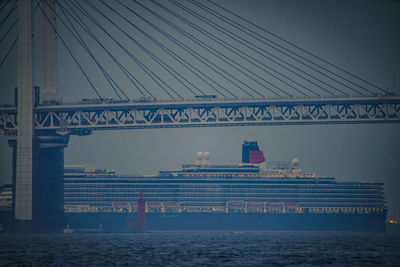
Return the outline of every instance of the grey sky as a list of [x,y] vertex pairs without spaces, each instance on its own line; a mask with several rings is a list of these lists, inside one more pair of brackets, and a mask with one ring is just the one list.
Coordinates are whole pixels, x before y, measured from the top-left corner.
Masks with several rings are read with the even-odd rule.
[[[400,175],[398,169],[398,163],[400,159],[400,124],[378,124],[372,125],[287,126],[175,129],[163,129],[97,132],[87,137],[72,136],[68,147],[65,151],[65,163],[93,163],[99,168],[114,168],[123,173],[154,173],[163,168],[177,168],[180,164],[193,162],[197,151],[211,151],[211,159],[217,163],[236,162],[240,160],[241,142],[245,139],[258,141],[267,158],[273,160],[289,160],[294,157],[298,157],[302,168],[308,171],[345,180],[360,180],[384,182],[389,208],[389,216],[400,217]],[[220,4],[261,26],[345,69],[383,88],[400,93],[400,3],[396,1],[220,1]],[[60,98],[66,101],[74,101],[87,97],[93,97],[86,82],[64,50],[60,49],[58,56],[58,85]],[[11,103],[13,99],[12,91],[16,83],[16,50],[0,70],[0,103]],[[11,153],[4,138],[0,138],[0,182],[9,182],[11,178]],[[4,51],[5,44],[1,43],[0,51]],[[37,81],[40,85],[40,78],[36,77]],[[393,89],[394,76],[396,81]]]

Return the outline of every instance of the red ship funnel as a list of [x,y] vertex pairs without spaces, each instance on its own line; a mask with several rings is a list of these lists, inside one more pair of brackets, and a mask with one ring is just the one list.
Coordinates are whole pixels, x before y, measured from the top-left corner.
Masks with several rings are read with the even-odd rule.
[[261,163],[265,161],[265,159],[264,155],[262,151],[250,151],[249,154],[249,163],[253,164],[257,164]]
[[265,161],[264,153],[260,150],[258,145],[256,141],[244,141],[242,145],[242,162],[245,163],[259,164]]

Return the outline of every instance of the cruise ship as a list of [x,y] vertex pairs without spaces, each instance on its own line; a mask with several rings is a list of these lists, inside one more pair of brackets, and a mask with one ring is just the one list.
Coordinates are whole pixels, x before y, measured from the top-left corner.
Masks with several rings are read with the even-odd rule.
[[186,164],[178,169],[160,171],[155,175],[120,175],[114,170],[99,170],[87,165],[65,165],[64,190],[65,218],[69,227],[77,229],[93,229],[100,228],[106,231],[124,232],[135,229],[134,222],[140,218],[140,198],[144,202],[145,231],[361,231],[384,232],[387,209],[382,183],[340,181],[332,177],[326,177],[304,172],[298,167],[298,159],[286,162],[266,162],[263,153],[259,148],[258,143],[253,141],[244,141],[242,147],[242,163],[219,165],[211,164],[209,152],[197,152],[197,161],[193,164]]

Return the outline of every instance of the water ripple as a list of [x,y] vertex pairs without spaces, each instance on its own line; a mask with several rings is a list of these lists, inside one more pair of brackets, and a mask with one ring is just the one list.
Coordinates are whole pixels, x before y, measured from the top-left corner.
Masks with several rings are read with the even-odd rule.
[[268,233],[258,234],[244,233],[240,234],[228,233],[147,233],[143,234],[104,234],[38,235],[0,235],[0,266],[7,266],[13,265],[22,266],[299,266],[322,265],[331,266],[343,265],[370,266],[400,266],[400,235],[374,235],[327,233]]

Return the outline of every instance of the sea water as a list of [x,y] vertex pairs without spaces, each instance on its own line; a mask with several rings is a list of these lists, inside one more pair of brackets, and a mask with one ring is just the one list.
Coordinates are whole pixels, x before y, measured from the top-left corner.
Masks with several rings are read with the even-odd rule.
[[17,265],[22,266],[120,266],[300,266],[321,265],[344,266],[400,266],[400,234],[361,234],[339,233],[314,233],[310,232],[294,233],[281,232],[259,233],[231,232],[233,233],[153,233],[131,234],[68,234],[46,235],[0,235],[0,265],[5,266]]

